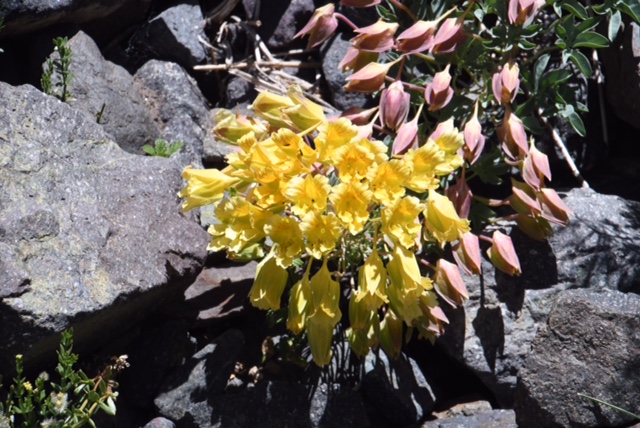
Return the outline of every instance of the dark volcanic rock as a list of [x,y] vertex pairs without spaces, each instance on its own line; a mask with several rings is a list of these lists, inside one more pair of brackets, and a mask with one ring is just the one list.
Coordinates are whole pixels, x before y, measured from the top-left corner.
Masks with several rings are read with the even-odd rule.
[[83,32],[80,32],[70,39],[68,45],[72,51],[71,72],[73,76],[69,90],[72,98],[69,103],[73,107],[85,113],[88,120],[96,122],[99,113],[103,111],[100,122],[103,128],[118,145],[126,151],[137,154],[143,154],[142,148],[143,144],[152,144],[159,134],[152,117],[139,93],[133,89],[134,84],[132,76],[123,68],[104,59],[97,46],[92,39]]
[[441,419],[425,422],[420,428],[460,428],[464,427],[485,428],[517,428],[515,413],[513,410],[508,410],[498,409],[469,416],[459,416],[445,419]]
[[636,410],[640,399],[640,359],[637,352],[640,347],[640,296],[613,291],[594,292],[589,290],[570,290],[560,294],[546,324],[540,330],[533,344],[532,351],[520,372],[515,406],[518,424],[521,428],[574,426],[593,427],[619,426],[634,421],[632,417],[576,395],[582,393],[625,409]]
[[80,350],[107,342],[124,327],[152,311],[158,303],[183,291],[202,268],[208,236],[196,223],[180,214],[176,193],[182,184],[180,168],[171,160],[130,155],[109,140],[102,127],[77,110],[28,86],[14,87],[0,83],[0,229],[5,232],[0,237],[0,246],[11,251],[1,251],[2,263],[30,280],[30,289],[18,297],[6,298],[0,302],[0,324],[1,360],[4,368],[16,353],[25,353],[25,361],[33,361],[58,345],[54,334],[75,325],[75,343]]

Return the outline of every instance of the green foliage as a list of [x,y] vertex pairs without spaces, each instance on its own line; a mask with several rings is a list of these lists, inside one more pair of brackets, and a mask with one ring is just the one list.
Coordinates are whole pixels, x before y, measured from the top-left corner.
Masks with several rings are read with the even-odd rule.
[[151,156],[162,157],[168,158],[179,151],[184,147],[184,142],[175,142],[169,143],[165,140],[161,139],[155,140],[154,146],[148,145],[143,145],[143,151],[147,154]]
[[57,58],[51,58],[47,60],[46,67],[41,79],[41,85],[42,89],[46,94],[54,96],[63,102],[67,102],[72,98],[69,89],[72,78],[70,70],[72,59],[72,52],[68,45],[68,38],[56,37],[53,41],[55,47],[54,54],[57,54]]
[[114,391],[117,386],[112,377],[128,366],[125,355],[117,358],[113,364],[107,366],[99,376],[91,379],[82,371],[73,368],[79,357],[72,352],[73,342],[73,329],[62,333],[58,357],[58,363],[55,370],[55,379],[50,379],[48,373],[42,372],[33,383],[24,378],[23,359],[22,355],[16,355],[16,373],[4,403],[0,402],[0,428],[26,427],[73,428],[81,427],[85,425],[96,426],[92,419],[97,412],[101,410],[110,415],[114,415],[116,411],[115,403],[118,393]]

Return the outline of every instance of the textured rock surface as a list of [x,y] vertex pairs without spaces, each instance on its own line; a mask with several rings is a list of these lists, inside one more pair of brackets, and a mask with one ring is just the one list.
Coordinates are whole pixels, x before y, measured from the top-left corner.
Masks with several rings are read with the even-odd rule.
[[[305,0],[292,0],[288,1],[268,2],[260,2],[259,18],[263,24],[259,30],[259,34],[271,50],[283,50],[291,47],[295,35],[308,21],[315,9],[313,2]],[[244,6],[245,10],[256,10],[254,0],[244,2]],[[307,41],[300,41],[299,44],[304,47]]]
[[201,93],[194,79],[190,77],[182,67],[174,63],[151,60],[136,72],[134,79],[139,90],[160,131],[160,138],[164,139],[169,142],[180,141],[186,144],[181,151],[174,155],[178,162],[198,168],[202,168],[203,142],[210,131],[210,113],[206,100]]
[[559,292],[572,288],[637,290],[640,279],[640,204],[612,196],[598,194],[592,190],[574,189],[566,194],[565,203],[576,213],[568,227],[559,230],[546,242],[539,242],[528,239],[516,228],[511,233],[523,270],[521,277],[510,277],[497,270],[487,260],[483,261],[483,277],[465,277],[470,297],[464,308],[454,310],[444,307],[450,322],[443,337],[437,342],[450,354],[471,368],[492,391],[502,406],[512,406],[518,373],[524,363],[540,325],[544,324]]
[[173,422],[167,419],[162,417],[157,417],[159,418],[155,418],[147,423],[143,428],[175,428],[176,426]]
[[244,338],[241,332],[237,330],[227,330],[221,335],[190,358],[186,363],[167,378],[161,389],[161,393],[154,402],[161,415],[177,422],[179,426],[189,426],[193,420],[192,407],[199,403],[205,403],[213,396],[223,393],[228,380],[233,371],[236,356],[244,343]]
[[43,0],[2,0],[2,9],[5,14],[6,27],[3,31],[3,36],[14,36],[29,33],[53,24],[72,23],[83,23],[107,16],[126,4],[138,0],[102,0],[89,2],[81,0],[59,0],[55,1]]
[[14,353],[30,349],[24,359],[36,362],[38,356],[58,346],[55,334],[75,324],[75,342],[79,349],[108,341],[125,326],[149,313],[161,301],[182,291],[195,277],[203,263],[208,236],[196,223],[180,214],[175,194],[181,185],[180,170],[171,160],[130,155],[111,142],[101,127],[73,108],[28,86],[13,87],[0,82],[0,221],[2,256],[11,255],[1,262],[28,279],[31,289],[18,297],[3,299],[0,303],[0,337],[2,362],[12,359]]
[[430,413],[433,407],[435,398],[424,376],[414,360],[403,355],[397,360],[390,360],[382,350],[377,353],[370,352],[365,359],[365,372],[362,382],[362,389],[364,394],[373,405],[380,416],[386,418],[390,426],[403,426],[417,422]]
[[470,416],[461,416],[445,419],[441,419],[425,422],[420,428],[461,428],[465,427],[484,428],[517,428],[515,412],[512,410],[505,410],[499,409]]
[[517,424],[522,428],[543,426],[547,427],[576,426],[593,427],[618,426],[634,421],[631,417],[578,396],[578,393],[586,394],[625,409],[636,410],[640,399],[640,380],[637,375],[640,371],[640,359],[637,352],[640,347],[640,297],[631,293],[627,294],[614,291],[595,292],[588,290],[570,290],[560,294],[545,326],[540,331],[534,342],[532,351],[521,370],[516,401]]
[[73,54],[71,66],[72,77],[70,91],[72,98],[70,105],[86,114],[88,121],[96,122],[98,113],[104,108],[100,123],[104,129],[119,146],[130,153],[143,154],[142,146],[153,142],[159,135],[157,128],[139,93],[133,89],[133,78],[125,69],[104,59],[97,46],[93,40],[82,31],[68,41]]
[[139,36],[143,38],[142,42],[153,54],[153,58],[175,62],[185,67],[192,67],[205,61],[206,53],[202,44],[198,41],[198,37],[204,37],[204,19],[199,4],[189,2],[192,4],[181,4],[167,9],[151,20]]

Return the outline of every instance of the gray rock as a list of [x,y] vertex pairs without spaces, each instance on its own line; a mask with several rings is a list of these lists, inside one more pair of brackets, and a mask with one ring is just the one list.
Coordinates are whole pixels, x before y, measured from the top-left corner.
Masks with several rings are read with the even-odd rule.
[[[0,232],[0,299],[6,297],[16,297],[27,291],[31,280],[24,264],[20,259],[19,255],[15,249],[1,241],[6,233],[3,228]],[[0,228],[7,222],[0,213]]]
[[168,142],[180,141],[186,144],[174,157],[184,165],[191,165],[197,168],[202,168],[203,142],[211,130],[210,119],[211,115],[206,100],[200,91],[194,79],[189,76],[183,68],[174,63],[151,60],[138,70],[134,76],[134,80],[140,92],[160,131],[160,137]]
[[[244,343],[243,334],[237,330],[228,330],[198,352],[184,365],[167,378],[162,387],[160,395],[153,401],[161,415],[177,422],[179,426],[190,426],[189,421],[193,420],[193,412],[198,405],[207,407],[207,401],[212,397],[223,393],[229,378],[233,371],[236,356]],[[196,415],[202,412],[197,410]]]
[[25,360],[35,363],[59,344],[55,334],[74,325],[76,347],[80,352],[111,340],[121,329],[151,312],[159,303],[180,293],[191,283],[202,267],[208,236],[195,222],[180,214],[176,193],[182,184],[179,167],[169,160],[130,155],[111,142],[102,127],[77,110],[29,86],[13,87],[0,82],[0,227],[3,231],[0,241],[11,257],[2,260],[2,264],[30,280],[30,289],[18,297],[4,298],[0,303],[0,343],[0,362],[6,366],[16,353],[25,353]]
[[188,316],[196,319],[197,325],[205,325],[219,322],[237,316],[241,314],[247,301],[247,297],[255,276],[257,262],[250,262],[246,264],[229,263],[204,269],[193,284],[184,293],[184,303],[172,307],[172,316]]
[[176,426],[173,422],[165,418],[161,417],[157,417],[147,423],[143,428],[175,428]]
[[608,288],[626,292],[640,293],[640,203],[623,199],[619,197],[599,194],[589,189],[572,189],[567,195],[564,201],[575,213],[567,228],[558,230],[549,242],[557,261],[557,282],[574,283],[577,287]]
[[159,135],[158,130],[154,123],[151,115],[147,109],[141,96],[133,89],[133,77],[123,68],[105,60],[94,41],[83,32],[78,32],[68,43],[73,55],[71,66],[72,77],[70,91],[72,98],[69,104],[84,113],[90,121],[96,122],[99,112],[103,111],[100,123],[104,129],[117,144],[126,151],[137,154],[143,154],[142,146],[153,142]]
[[545,326],[541,328],[533,344],[532,351],[520,372],[515,407],[519,427],[555,427],[568,426],[599,427],[620,426],[635,421],[632,417],[576,395],[582,393],[634,412],[640,402],[640,381],[637,375],[640,371],[640,363],[637,352],[640,347],[640,317],[640,296],[607,290],[596,292],[589,290],[570,290],[560,294]]
[[375,406],[376,411],[386,418],[394,426],[402,426],[417,422],[430,413],[434,405],[435,397],[416,362],[403,354],[396,360],[390,360],[383,351],[379,349],[378,353],[370,352],[365,359],[365,373],[362,380],[362,390],[367,400]]
[[429,421],[422,424],[421,428],[462,428],[466,427],[483,428],[517,428],[515,411],[511,410],[498,409],[470,416],[459,416],[451,418]]
[[445,305],[443,307],[450,321],[442,338],[437,341],[448,353],[472,369],[493,393],[502,407],[512,406],[518,374],[524,363],[540,325],[544,324],[559,292],[574,288],[604,289],[609,288],[631,291],[637,290],[640,279],[640,232],[637,227],[640,216],[640,204],[582,189],[574,189],[566,194],[565,203],[576,213],[567,228],[559,228],[547,242],[532,241],[515,228],[511,233],[521,263],[523,274],[519,277],[511,277],[495,269],[488,261],[483,260],[483,277],[465,277],[470,297],[463,308],[453,310]]
[[191,4],[180,4],[164,11],[159,15],[151,20],[143,30],[141,37],[145,45],[153,53],[153,58],[163,60],[175,62],[189,68],[202,63],[206,60],[206,53],[205,49],[198,39],[199,36],[204,38],[204,19],[199,5],[195,2]]
[[373,103],[371,97],[361,93],[345,91],[344,87],[347,83],[346,79],[351,73],[345,73],[338,68],[338,64],[341,62],[351,45],[349,41],[350,36],[340,33],[322,47],[322,69],[330,91],[332,105],[340,110],[345,110],[351,107],[360,107],[358,108],[372,107]]
[[[313,3],[307,0],[288,0],[290,1],[266,2],[260,2],[259,18],[262,24],[258,31],[260,35],[270,49],[275,50],[284,50],[291,47],[297,32],[307,23],[315,9]],[[256,10],[249,4],[252,2],[243,2],[245,10]],[[303,47],[307,41],[300,40],[299,43]]]
[[6,26],[3,30],[3,36],[16,36],[30,33],[54,24],[74,23],[78,24],[87,22],[110,15],[124,5],[133,1],[129,0],[120,0],[89,2],[81,0],[60,0],[56,1],[40,0],[2,0],[2,9],[5,15],[5,22]]
[[194,426],[224,428],[239,428],[251,426],[258,426],[266,428],[295,427],[317,428],[322,427],[368,428],[370,424],[361,397],[357,392],[338,384],[329,385],[322,383],[316,386],[298,384],[280,381],[259,382],[255,387],[236,393],[229,393],[213,397],[206,408],[202,402],[197,410],[202,413],[194,414]]

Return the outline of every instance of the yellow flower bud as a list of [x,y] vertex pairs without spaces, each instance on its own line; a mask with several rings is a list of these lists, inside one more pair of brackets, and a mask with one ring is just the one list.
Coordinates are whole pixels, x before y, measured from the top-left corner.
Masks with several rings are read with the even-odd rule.
[[182,177],[187,180],[187,187],[180,190],[178,196],[186,199],[182,204],[182,211],[186,212],[194,208],[213,203],[221,199],[229,188],[239,183],[241,179],[231,177],[216,169],[210,169],[198,170],[194,169],[190,166],[187,166],[182,173]]
[[470,230],[469,221],[465,219],[460,219],[451,201],[445,196],[431,190],[429,195],[425,217],[425,225],[430,234],[442,245],[447,242],[453,242]]
[[269,309],[276,310],[280,308],[280,300],[288,279],[288,275],[287,271],[276,263],[275,254],[272,250],[258,265],[256,269],[256,276],[252,287],[249,294],[251,304],[257,308],[265,310]]

